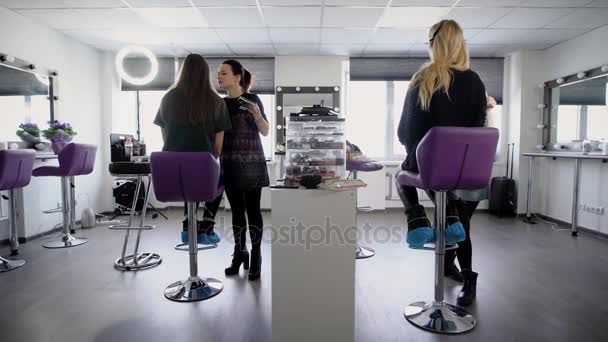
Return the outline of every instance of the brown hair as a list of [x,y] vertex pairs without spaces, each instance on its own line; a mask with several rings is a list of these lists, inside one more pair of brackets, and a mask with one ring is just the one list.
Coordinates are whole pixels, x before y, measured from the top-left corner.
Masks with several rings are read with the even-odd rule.
[[243,67],[241,63],[235,60],[227,60],[222,63],[230,66],[234,75],[241,75],[241,79],[239,83],[240,87],[241,87],[243,92],[248,92],[251,88],[253,79],[252,75],[248,70]]
[[[163,108],[162,113],[163,119],[170,118],[181,124],[202,125],[214,121],[218,116],[222,114],[225,103],[216,91],[211,81],[209,66],[205,58],[197,54],[191,54],[186,57],[181,68],[179,76],[176,81],[167,94],[174,92],[178,93],[182,96],[174,97],[164,97],[161,105]],[[180,108],[183,110],[164,110],[167,108]]]

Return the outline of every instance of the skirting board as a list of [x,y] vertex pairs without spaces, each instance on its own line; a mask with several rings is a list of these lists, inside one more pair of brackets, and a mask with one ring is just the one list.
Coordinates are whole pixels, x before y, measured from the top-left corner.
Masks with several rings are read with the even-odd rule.
[[[593,235],[601,238],[608,239],[608,234],[601,232],[597,230],[582,226],[579,225],[578,230],[591,235]],[[564,228],[568,228],[571,227],[571,222],[562,221],[551,217],[540,214],[532,214],[539,217],[544,220],[557,224],[561,226],[564,226]],[[523,218],[527,215],[525,214],[519,214],[519,218]]]

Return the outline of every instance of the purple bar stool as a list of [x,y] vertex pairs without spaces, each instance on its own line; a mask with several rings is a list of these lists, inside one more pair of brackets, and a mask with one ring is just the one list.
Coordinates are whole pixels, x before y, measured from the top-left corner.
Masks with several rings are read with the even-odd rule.
[[[18,255],[18,235],[16,225],[16,216],[15,189],[21,188],[26,186],[30,183],[35,154],[33,150],[4,150],[0,152],[0,191],[9,190],[9,214],[8,218],[9,222],[9,236],[11,256]],[[0,257],[0,273],[12,270],[22,266],[27,262],[24,260],[10,260]]]
[[[353,179],[357,179],[358,172],[369,172],[378,171],[383,169],[383,165],[373,162],[366,162],[355,160],[346,160],[346,168],[349,172],[349,178],[352,173]],[[356,259],[362,259],[369,258],[375,255],[374,249],[367,247],[360,246],[358,243],[355,243],[355,253]]]
[[[151,156],[151,168],[154,191],[157,199],[162,202],[187,202],[188,220],[188,243],[190,274],[188,279],[176,282],[168,286],[164,293],[166,298],[174,301],[185,302],[201,301],[215,296],[223,290],[223,283],[218,279],[198,277],[198,268],[197,255],[199,248],[197,242],[197,220],[196,203],[212,201],[223,192],[223,186],[218,186],[220,177],[220,165],[218,159],[214,158],[212,154],[207,152],[153,152]],[[210,245],[200,249],[216,248],[218,245]]]
[[86,238],[76,238],[70,234],[74,231],[76,202],[75,199],[75,176],[88,175],[93,171],[97,147],[94,145],[74,143],[70,143],[65,146],[58,155],[59,166],[46,166],[37,168],[33,170],[33,176],[38,177],[46,177],[48,176],[61,177],[62,199],[63,225],[62,235],[60,239],[46,242],[43,246],[46,248],[63,248],[72,247],[84,244],[88,241]]
[[476,324],[475,318],[463,309],[444,302],[444,280],[443,273],[444,267],[447,190],[474,190],[486,187],[490,179],[499,133],[496,128],[434,127],[424,137],[419,144],[416,151],[419,173],[401,171],[397,178],[398,184],[436,191],[435,200],[435,208],[437,240],[435,244],[435,279],[434,302],[415,302],[405,308],[404,313],[407,320],[418,327],[435,333],[454,334],[466,332],[474,328]]

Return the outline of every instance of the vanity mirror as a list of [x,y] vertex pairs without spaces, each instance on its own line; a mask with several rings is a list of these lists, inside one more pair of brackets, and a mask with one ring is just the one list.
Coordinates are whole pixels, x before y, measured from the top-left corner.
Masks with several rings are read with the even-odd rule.
[[16,133],[20,124],[25,123],[37,124],[40,129],[45,129],[48,121],[54,120],[53,103],[55,99],[53,93],[53,83],[55,74],[50,75],[46,71],[24,61],[9,57],[1,54],[0,71],[0,115],[2,122],[0,126],[0,141],[20,141]]
[[547,134],[544,135],[544,144],[548,150],[559,150],[580,151],[584,148],[583,143],[590,152],[598,152],[602,149],[601,140],[608,140],[608,73],[606,68],[599,67],[555,80],[546,83],[545,100],[546,107],[544,115],[544,122],[548,123]]

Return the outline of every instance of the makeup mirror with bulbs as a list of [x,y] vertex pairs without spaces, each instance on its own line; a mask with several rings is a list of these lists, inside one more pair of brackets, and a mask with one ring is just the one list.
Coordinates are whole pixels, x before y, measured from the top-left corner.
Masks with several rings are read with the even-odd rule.
[[547,150],[555,150],[576,151],[580,150],[584,140],[590,141],[593,150],[601,149],[600,142],[604,140],[608,141],[608,66],[602,66],[594,69],[579,72],[547,82],[544,97],[544,123],[546,127],[546,132],[543,136],[543,142]]
[[16,132],[21,124],[26,123],[37,124],[40,129],[45,129],[48,121],[54,120],[54,102],[53,83],[57,74],[46,70],[28,62],[6,55],[0,55],[0,115],[2,122],[0,126],[0,141],[19,141]]

